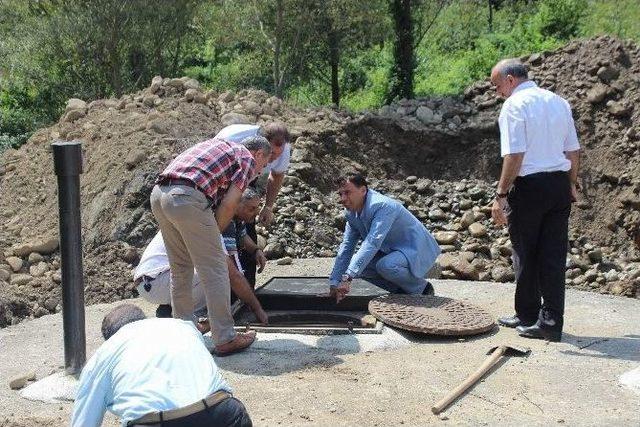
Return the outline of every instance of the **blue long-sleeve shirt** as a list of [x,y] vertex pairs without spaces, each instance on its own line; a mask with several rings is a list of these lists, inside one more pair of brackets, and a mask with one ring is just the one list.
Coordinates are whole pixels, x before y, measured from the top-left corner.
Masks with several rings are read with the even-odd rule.
[[[368,189],[363,208],[360,212],[346,211],[346,218],[347,222],[344,234],[330,278],[330,283],[333,287],[339,283],[343,274],[348,274],[352,277],[359,277],[378,251],[389,253],[395,251],[399,251],[404,254],[408,261],[411,274],[417,277],[424,277],[427,272],[433,265],[440,252],[440,248],[435,240],[418,219],[409,212],[401,203],[374,190]],[[359,241],[363,241],[356,253],[355,249]]]

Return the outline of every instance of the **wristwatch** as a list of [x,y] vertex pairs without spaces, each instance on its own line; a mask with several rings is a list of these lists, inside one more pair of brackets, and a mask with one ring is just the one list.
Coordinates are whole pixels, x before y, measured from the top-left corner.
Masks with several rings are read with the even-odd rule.
[[344,282],[350,282],[352,281],[352,277],[346,273],[341,276],[341,281]]
[[499,199],[506,198],[508,196],[508,192],[502,193],[496,192],[496,198]]

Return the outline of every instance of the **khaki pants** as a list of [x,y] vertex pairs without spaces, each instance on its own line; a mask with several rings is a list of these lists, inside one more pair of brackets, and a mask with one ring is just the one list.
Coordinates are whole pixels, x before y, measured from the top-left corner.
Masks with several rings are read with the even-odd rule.
[[192,292],[194,268],[200,278],[205,297],[213,338],[217,346],[232,340],[236,334],[233,328],[234,322],[230,310],[230,285],[225,255],[221,244],[220,233],[213,213],[206,198],[202,192],[187,186],[161,186],[155,185],[151,195],[151,205],[152,211],[160,227],[169,260],[171,273],[171,297],[173,317],[194,321]]

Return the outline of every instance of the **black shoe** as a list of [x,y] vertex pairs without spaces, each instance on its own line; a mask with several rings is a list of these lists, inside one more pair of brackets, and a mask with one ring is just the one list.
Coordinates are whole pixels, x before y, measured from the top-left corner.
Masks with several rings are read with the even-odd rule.
[[421,295],[432,296],[434,295],[434,289],[432,285],[429,281],[426,281],[426,286]]
[[554,330],[540,327],[538,323],[531,326],[518,326],[516,329],[519,335],[527,338],[542,339],[553,342],[561,342],[562,331]]
[[156,317],[159,318],[171,318],[172,316],[172,306],[167,304],[165,305],[159,305],[156,310]]
[[515,316],[511,316],[507,317],[507,316],[499,318],[498,321],[499,324],[506,327],[513,328],[520,326],[531,326],[535,324],[535,320],[529,323],[526,322],[521,320],[517,315],[513,315]]

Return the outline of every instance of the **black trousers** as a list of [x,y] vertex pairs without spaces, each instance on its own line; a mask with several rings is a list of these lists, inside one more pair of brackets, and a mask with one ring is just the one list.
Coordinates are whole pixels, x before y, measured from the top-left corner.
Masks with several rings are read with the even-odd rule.
[[[230,397],[213,406],[188,416],[150,425],[156,427],[252,427],[252,422],[248,414],[244,405],[237,399],[233,397]],[[138,426],[141,424],[135,424],[132,426]]]
[[565,294],[565,268],[568,243],[568,223],[571,206],[571,193],[568,172],[549,172],[534,174],[517,178],[508,196],[509,209],[508,213],[509,233],[513,248],[513,258],[516,281],[515,304],[515,312],[520,319],[527,323],[538,321],[541,327],[562,331]]
[[[255,258],[255,254],[249,253],[242,249],[239,253],[239,257],[241,265],[244,271],[244,275],[250,285],[255,289],[256,281],[256,273],[257,267]],[[255,226],[255,223],[246,223],[245,225],[247,234],[253,241],[257,243],[257,234]]]

